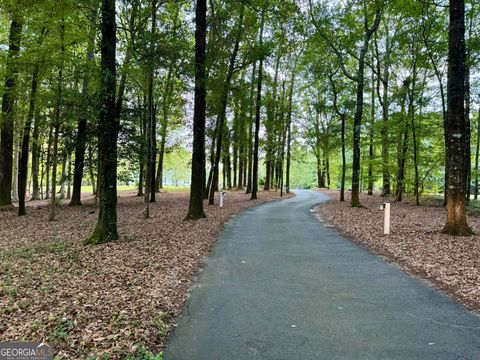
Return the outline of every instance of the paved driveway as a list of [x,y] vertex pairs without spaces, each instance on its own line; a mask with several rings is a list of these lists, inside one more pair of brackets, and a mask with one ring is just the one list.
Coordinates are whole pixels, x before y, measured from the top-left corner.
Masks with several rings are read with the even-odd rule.
[[444,360],[465,359],[480,360],[480,318],[432,288],[425,282],[406,274],[399,269],[340,236],[316,220],[309,210],[315,205],[328,199],[318,192],[296,191],[297,196],[287,200],[265,204],[245,211],[227,224],[197,281],[164,355],[166,360],[212,360],[273,359],[278,360],[395,359]]

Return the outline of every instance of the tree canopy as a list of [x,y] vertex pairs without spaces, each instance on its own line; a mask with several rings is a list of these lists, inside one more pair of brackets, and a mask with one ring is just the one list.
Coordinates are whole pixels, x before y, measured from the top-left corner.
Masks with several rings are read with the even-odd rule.
[[[186,0],[124,0],[110,3],[111,35],[106,29],[106,0],[25,0],[1,2],[0,9],[0,70],[2,102],[0,168],[0,206],[8,206],[20,199],[19,215],[26,214],[25,199],[51,199],[51,219],[55,219],[56,193],[60,185],[60,198],[72,197],[71,205],[81,205],[82,186],[90,185],[104,207],[116,206],[114,201],[102,202],[102,196],[115,183],[137,184],[138,194],[145,197],[145,217],[149,217],[148,205],[167,182],[195,184],[198,207],[208,198],[213,205],[215,192],[222,188],[244,189],[255,198],[258,189],[288,191],[295,187],[328,187],[341,189],[341,198],[351,189],[351,206],[360,206],[359,191],[378,192],[399,202],[405,194],[415,196],[418,205],[424,195],[450,196],[448,191],[460,175],[448,170],[456,166],[466,173],[461,183],[462,196],[467,203],[478,194],[480,124],[478,116],[480,39],[476,29],[480,26],[479,5],[477,1],[377,0],[244,0],[240,1],[206,0],[204,25],[198,9],[202,2]],[[450,157],[449,140],[460,138],[455,158]],[[454,34],[449,29],[454,20],[465,27]],[[454,78],[455,62],[465,67]],[[451,84],[463,78],[462,90]],[[189,211],[189,218],[202,217],[201,213]],[[450,107],[456,100],[464,109]],[[113,156],[116,163],[104,169]],[[460,111],[463,119],[452,117]],[[111,140],[111,151],[104,150]]]

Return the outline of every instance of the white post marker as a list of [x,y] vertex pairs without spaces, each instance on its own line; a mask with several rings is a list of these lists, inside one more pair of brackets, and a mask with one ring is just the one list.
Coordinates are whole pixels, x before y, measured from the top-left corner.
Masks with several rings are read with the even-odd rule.
[[220,192],[220,208],[223,208],[224,206],[224,204],[225,192]]
[[391,204],[387,202],[387,203],[384,204],[384,234],[386,235],[390,234],[390,206]]

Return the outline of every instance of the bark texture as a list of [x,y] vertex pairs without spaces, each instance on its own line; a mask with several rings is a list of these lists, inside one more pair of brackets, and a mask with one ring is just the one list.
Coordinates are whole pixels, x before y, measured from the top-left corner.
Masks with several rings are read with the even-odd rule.
[[117,221],[117,190],[116,186],[117,170],[117,148],[118,126],[115,115],[116,81],[116,35],[115,12],[115,0],[102,0],[102,21],[101,30],[102,34],[101,47],[101,59],[100,110],[98,128],[99,150],[99,179],[98,183],[99,201],[99,215],[96,227],[91,237],[84,242],[88,244],[97,244],[118,240]]
[[13,153],[14,125],[14,107],[16,95],[15,92],[18,70],[16,61],[20,48],[20,44],[22,28],[22,24],[18,18],[14,17],[11,22],[9,38],[9,49],[7,59],[4,91],[2,101],[2,116],[0,130],[1,135],[0,140],[0,206],[8,206],[12,204],[12,200],[11,196],[12,186]]
[[447,220],[442,232],[451,235],[469,236],[474,233],[467,223],[466,212],[466,187],[467,171],[465,159],[466,148],[466,134],[464,101],[465,87],[465,60],[466,56],[465,43],[465,5],[464,0],[450,0],[449,54],[448,69],[448,79],[447,92],[448,106],[446,124],[446,175],[448,187],[446,192],[447,198]]
[[191,185],[189,207],[187,219],[199,219],[205,217],[203,205],[203,201],[205,186],[204,176],[205,172],[205,132],[206,110],[206,69],[205,65],[206,55],[206,36],[207,26],[206,22],[207,6],[206,0],[197,0],[196,9],[195,54],[195,93],[194,116],[194,126],[192,164]]

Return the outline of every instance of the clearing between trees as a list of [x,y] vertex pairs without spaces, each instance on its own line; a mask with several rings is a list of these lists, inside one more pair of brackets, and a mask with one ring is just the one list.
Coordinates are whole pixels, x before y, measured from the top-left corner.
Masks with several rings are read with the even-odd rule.
[[207,218],[192,222],[184,220],[189,201],[189,192],[162,193],[155,203],[150,204],[150,219],[143,219],[143,198],[135,196],[135,191],[120,192],[119,205],[119,241],[97,246],[83,246],[82,241],[90,235],[96,223],[98,210],[92,197],[86,199],[83,207],[60,206],[58,221],[48,222],[48,205],[41,202],[30,202],[29,217],[18,217],[15,210],[0,212],[0,338],[4,341],[45,339],[53,348],[58,358],[73,359],[99,358],[108,354],[109,358],[122,358],[137,356],[144,349],[156,354],[161,351],[186,298],[187,290],[224,224],[233,216],[245,208],[267,201],[280,199],[280,192],[259,192],[259,200],[251,201],[250,196],[241,192],[227,192],[225,207],[205,206]]
[[[420,206],[416,206],[407,199],[401,202],[391,202],[391,235],[383,235],[383,211],[379,210],[379,205],[385,202],[385,199],[377,195],[369,196],[361,194],[361,202],[364,207],[356,208],[351,207],[349,202],[339,202],[339,191],[321,191],[330,196],[332,200],[315,208],[319,219],[332,225],[341,233],[355,242],[399,265],[407,272],[429,280],[437,288],[445,292],[475,312],[480,314],[480,236],[458,237],[442,234],[441,231],[445,221],[446,212],[440,203]],[[476,233],[480,235],[480,216],[472,212],[469,217],[469,222]]]

